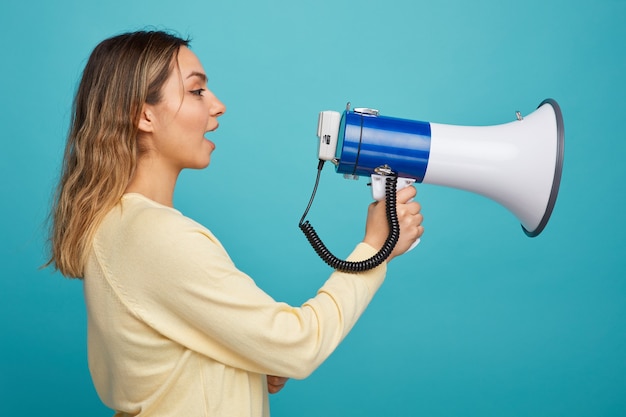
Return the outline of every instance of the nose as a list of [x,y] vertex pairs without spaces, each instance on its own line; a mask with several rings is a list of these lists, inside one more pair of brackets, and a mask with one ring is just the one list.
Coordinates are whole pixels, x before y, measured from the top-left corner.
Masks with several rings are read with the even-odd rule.
[[212,99],[213,98],[210,109],[210,115],[213,117],[219,117],[225,113],[226,109],[225,105],[214,95],[213,95]]

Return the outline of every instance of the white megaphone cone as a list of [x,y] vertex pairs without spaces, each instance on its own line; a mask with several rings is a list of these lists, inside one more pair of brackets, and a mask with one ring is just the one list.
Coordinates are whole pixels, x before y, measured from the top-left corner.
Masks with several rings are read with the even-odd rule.
[[538,236],[547,224],[555,204],[559,188],[562,169],[564,146],[564,128],[560,108],[554,100],[546,100],[530,115],[523,117],[518,114],[518,120],[506,124],[483,127],[464,127],[431,123],[431,140],[430,156],[423,183],[448,186],[478,193],[496,201],[511,211],[520,221],[525,233],[531,237]]

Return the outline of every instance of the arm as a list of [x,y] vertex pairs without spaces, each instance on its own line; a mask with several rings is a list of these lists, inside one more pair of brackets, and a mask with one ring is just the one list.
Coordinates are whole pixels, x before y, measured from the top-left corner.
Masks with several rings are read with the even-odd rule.
[[[418,203],[409,203],[416,195],[414,188],[410,186],[410,190],[403,191],[398,197],[399,209],[400,213],[398,214],[401,221],[402,237],[388,261],[404,252],[411,246],[413,242],[423,234],[424,229],[421,225],[422,219],[420,212],[421,208]],[[386,220],[381,218],[384,212],[384,203],[375,202],[371,204],[368,210],[368,219],[364,241],[375,247],[381,246],[388,232],[388,228]],[[268,375],[267,380],[269,394],[275,394],[282,390],[289,378]]]
[[[382,282],[386,272],[386,263],[373,270],[361,273],[334,272],[316,295],[301,306],[295,307],[274,300],[256,286],[250,278],[235,267],[223,248],[210,232],[196,223],[178,214],[162,210],[146,210],[136,216],[117,241],[108,244],[116,252],[111,255],[123,273],[112,273],[108,279],[125,304],[142,320],[169,339],[227,365],[263,374],[303,378],[309,374],[328,357],[353,326]],[[366,259],[376,253],[377,217],[385,213],[380,204],[370,207],[366,239],[374,239],[358,245],[349,259],[356,260]]]
[[[335,348],[352,327],[384,279],[386,265],[359,275],[334,272],[317,294],[301,306],[295,307],[276,301],[257,287],[253,280],[235,267],[223,248],[210,232],[196,223],[172,211],[153,209],[140,212],[123,227],[124,232],[106,244],[107,252],[98,255],[108,273],[107,280],[121,300],[136,316],[168,339],[227,365],[262,374],[301,378],[311,373]],[[351,256],[355,259],[365,259],[375,252],[368,244],[359,244]]]

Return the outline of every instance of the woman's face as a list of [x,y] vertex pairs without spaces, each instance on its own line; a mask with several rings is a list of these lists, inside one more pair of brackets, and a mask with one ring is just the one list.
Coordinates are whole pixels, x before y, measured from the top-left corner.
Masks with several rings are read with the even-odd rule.
[[199,60],[191,50],[184,46],[179,49],[178,61],[162,89],[162,99],[157,105],[146,105],[144,113],[149,122],[147,129],[143,129],[140,122],[140,130],[147,131],[151,137],[148,147],[168,169],[181,170],[185,168],[204,168],[209,165],[211,153],[215,148],[215,144],[204,137],[206,133],[215,130],[219,126],[217,118],[225,112],[225,106],[208,90],[206,74]]

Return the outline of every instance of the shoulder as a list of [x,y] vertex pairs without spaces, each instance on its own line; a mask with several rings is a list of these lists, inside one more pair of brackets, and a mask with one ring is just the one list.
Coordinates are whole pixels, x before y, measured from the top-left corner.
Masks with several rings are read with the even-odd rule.
[[133,248],[141,247],[150,248],[162,247],[164,245],[170,247],[183,244],[189,241],[199,239],[206,244],[221,246],[219,242],[208,229],[175,209],[161,205],[138,194],[127,194],[122,199],[120,203],[108,214],[98,232],[98,237],[101,242],[106,242],[110,245],[116,244],[122,247]]
[[173,208],[164,206],[146,198],[138,194],[127,194],[122,199],[117,208],[119,215],[119,219],[123,222],[125,226],[135,229],[146,229],[146,231],[165,232],[170,232],[181,227],[190,226],[200,226],[190,219],[184,216],[177,210]]
[[167,286],[175,287],[181,285],[181,277],[190,285],[199,280],[203,283],[209,276],[214,278],[230,276],[236,268],[225,249],[208,229],[174,209],[160,205],[141,196],[126,195],[122,200],[107,216],[97,232],[92,247],[94,259],[102,270],[111,284],[118,288],[139,288],[143,292],[156,285],[160,288]]

